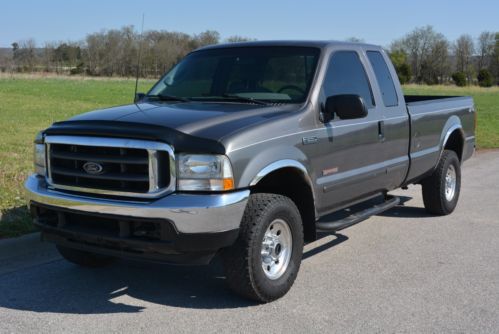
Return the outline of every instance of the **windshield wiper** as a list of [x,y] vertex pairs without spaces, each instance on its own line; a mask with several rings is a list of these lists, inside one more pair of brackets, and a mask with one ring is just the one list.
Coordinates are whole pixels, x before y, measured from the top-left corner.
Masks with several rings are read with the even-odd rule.
[[260,100],[248,97],[241,96],[236,94],[223,94],[222,97],[236,100],[240,102],[245,102],[257,104],[262,105],[269,105],[270,103]]
[[191,100],[187,98],[170,95],[162,94],[159,94],[155,95],[146,95],[146,97],[151,98],[157,98],[162,101],[173,101],[190,102]]

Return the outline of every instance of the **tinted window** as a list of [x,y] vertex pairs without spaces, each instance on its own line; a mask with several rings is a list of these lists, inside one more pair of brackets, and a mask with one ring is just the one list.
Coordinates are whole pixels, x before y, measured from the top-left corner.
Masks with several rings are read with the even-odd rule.
[[327,97],[331,96],[345,94],[354,94],[362,97],[367,108],[373,107],[374,103],[368,79],[362,64],[357,53],[352,51],[340,51],[335,53],[334,53],[330,60],[324,84],[324,92]]
[[386,107],[398,105],[398,100],[397,95],[394,84],[387,65],[381,53],[374,51],[368,51],[367,54],[368,58],[375,73],[376,78],[381,91],[384,104]]
[[265,47],[240,47],[202,50],[194,52],[187,56],[158,82],[147,95],[170,95],[203,101],[208,100],[223,100],[230,95],[282,103],[293,103],[305,101],[313,79],[320,52],[318,48],[298,47]]

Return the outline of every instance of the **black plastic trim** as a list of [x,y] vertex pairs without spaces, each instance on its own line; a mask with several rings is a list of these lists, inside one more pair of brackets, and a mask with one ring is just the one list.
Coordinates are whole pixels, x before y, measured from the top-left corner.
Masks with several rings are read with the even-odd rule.
[[67,121],[57,122],[44,131],[44,135],[75,135],[137,139],[156,141],[163,142],[173,146],[177,152],[225,154],[226,150],[224,146],[219,142],[215,140],[190,135],[171,128],[157,125],[127,122],[103,120],[95,120],[93,121]]
[[187,264],[198,263],[207,263],[216,252],[220,249],[232,245],[240,234],[238,229],[214,233],[180,233],[176,229],[168,236],[168,240],[143,240],[130,237],[121,237],[117,235],[110,235],[96,231],[84,231],[73,229],[62,224],[48,224],[38,216],[38,208],[45,208],[58,214],[73,214],[81,216],[86,216],[90,219],[97,217],[119,221],[135,221],[152,222],[164,224],[175,224],[167,219],[153,219],[129,217],[125,216],[82,212],[80,211],[31,202],[30,207],[34,223],[42,232],[42,237],[46,240],[58,244],[102,254],[120,257],[140,259],[172,263],[183,263]]

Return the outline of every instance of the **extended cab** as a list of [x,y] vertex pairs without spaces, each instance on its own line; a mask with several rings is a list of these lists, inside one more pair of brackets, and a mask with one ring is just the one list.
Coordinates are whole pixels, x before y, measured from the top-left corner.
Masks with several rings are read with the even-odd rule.
[[[52,125],[37,136],[35,142],[35,172],[25,183],[31,213],[45,240],[54,242],[65,259],[81,265],[101,266],[119,257],[178,263],[208,263],[217,252],[224,262],[229,287],[243,296],[263,302],[281,297],[291,288],[299,270],[304,242],[314,240],[318,231],[337,231],[397,205],[400,199],[387,194],[391,190],[421,183],[425,208],[436,215],[450,214],[456,206],[460,190],[460,165],[474,153],[475,110],[472,97],[404,96],[395,71],[384,51],[378,46],[354,43],[285,41],[281,42],[256,42],[211,46],[190,53],[153,86],[147,94],[137,94],[134,104],[89,112]],[[349,207],[350,215],[334,219],[321,218]]]

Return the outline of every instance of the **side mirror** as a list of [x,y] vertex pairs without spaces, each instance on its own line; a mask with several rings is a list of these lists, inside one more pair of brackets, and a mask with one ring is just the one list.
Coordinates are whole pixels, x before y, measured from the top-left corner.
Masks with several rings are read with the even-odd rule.
[[324,113],[324,122],[328,122],[333,118],[335,113],[341,119],[352,119],[363,118],[367,116],[368,112],[363,100],[359,95],[345,94],[341,95],[337,95],[328,97],[326,101]]
[[134,99],[134,103],[136,103],[142,100],[145,96],[145,94],[143,93],[136,93]]

